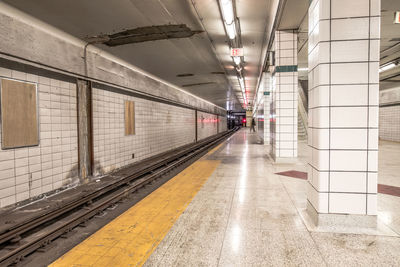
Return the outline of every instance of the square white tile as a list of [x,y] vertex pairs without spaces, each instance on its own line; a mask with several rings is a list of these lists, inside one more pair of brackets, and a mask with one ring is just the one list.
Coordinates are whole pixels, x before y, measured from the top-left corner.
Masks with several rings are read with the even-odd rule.
[[331,36],[332,40],[341,40],[364,39],[369,39],[369,18],[351,18],[349,19],[340,19],[332,20],[331,25],[332,32]]
[[338,128],[344,127],[347,128],[368,127],[367,126],[368,111],[367,113],[368,108],[364,107],[331,107],[331,127]]
[[346,63],[342,64],[332,64],[331,69],[331,83],[339,85],[348,84],[368,84],[368,63]]
[[349,106],[368,105],[368,85],[356,85],[331,85],[331,106]]
[[366,193],[367,187],[367,172],[330,172],[330,190],[333,192],[345,192],[362,193]]
[[318,149],[329,149],[329,129],[312,129],[312,146]]
[[369,40],[351,40],[349,41],[336,41],[331,43],[331,50],[332,48],[331,57],[331,62],[353,62],[368,61],[369,44]]
[[344,0],[331,0],[331,12],[332,18],[345,18],[356,17],[369,16],[369,1],[361,0],[350,0],[352,1]]
[[367,149],[367,136],[368,130],[366,129],[331,129],[330,132],[330,141],[331,149]]
[[366,205],[367,205],[366,201],[367,199],[365,194],[338,193],[329,193],[329,212],[333,213],[348,214],[366,214]]
[[365,151],[330,151],[330,167],[331,171],[366,171],[367,167],[367,152]]

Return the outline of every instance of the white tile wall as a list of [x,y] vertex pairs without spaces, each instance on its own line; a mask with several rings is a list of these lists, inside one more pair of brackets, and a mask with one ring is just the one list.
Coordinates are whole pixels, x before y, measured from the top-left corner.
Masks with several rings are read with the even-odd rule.
[[379,138],[383,140],[386,140],[400,142],[400,105],[395,105],[397,106],[393,106],[381,107],[379,110]]
[[38,91],[40,142],[39,146],[4,150],[0,150],[0,208],[59,188],[63,186],[77,181],[77,124],[76,101],[76,87],[74,83],[70,83],[33,74],[21,72],[4,68],[0,68],[0,78],[11,78],[36,83],[38,87]]
[[383,140],[393,141],[400,142],[400,87],[397,87],[386,90],[380,91],[379,101],[381,105],[379,109],[379,138]]
[[[93,88],[93,130],[94,152],[94,174],[102,174],[160,153],[191,143],[195,141],[195,123],[194,118],[195,114],[194,110],[164,104],[113,92]],[[135,101],[135,135],[125,136],[124,133],[124,100]]]
[[211,136],[217,134],[217,116],[212,114],[207,113],[198,111],[197,114],[197,127],[198,141]]
[[[379,5],[368,5],[376,1],[356,0],[352,1],[340,0],[314,0],[311,4],[309,10],[310,27],[309,32],[309,98],[309,145],[312,151],[308,171],[310,185],[308,200],[319,213],[336,213],[376,215],[376,199],[378,111],[378,80],[379,38],[379,14]],[[378,13],[377,17],[369,16]],[[327,31],[321,31],[324,27]]]
[[221,133],[227,131],[227,117],[219,116],[218,117],[218,132]]
[[[0,78],[9,78],[36,83],[38,87],[39,136],[40,140],[39,146],[5,150],[0,150],[0,207],[7,206],[60,188],[67,185],[79,182],[78,175],[78,157],[76,84],[33,74],[4,68],[0,68]],[[93,118],[95,175],[102,174],[134,162],[195,141],[195,110],[188,109],[160,103],[93,88]],[[227,130],[227,117],[220,116],[218,120],[216,115],[198,112],[206,119],[199,124],[199,139],[204,138],[215,134]],[[124,100],[130,100],[135,102],[135,110],[136,134],[131,136],[124,136]]]

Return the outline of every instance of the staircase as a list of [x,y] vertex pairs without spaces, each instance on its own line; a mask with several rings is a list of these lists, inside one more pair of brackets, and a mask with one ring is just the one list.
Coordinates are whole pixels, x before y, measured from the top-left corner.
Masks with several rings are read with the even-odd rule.
[[306,82],[299,80],[298,85],[298,95],[299,93],[298,100],[298,140],[307,140],[308,117],[308,113],[307,110],[308,106],[307,101],[308,101],[306,93],[308,84]]
[[307,129],[306,129],[300,114],[298,114],[298,138],[299,142],[300,140],[304,141],[307,140]]

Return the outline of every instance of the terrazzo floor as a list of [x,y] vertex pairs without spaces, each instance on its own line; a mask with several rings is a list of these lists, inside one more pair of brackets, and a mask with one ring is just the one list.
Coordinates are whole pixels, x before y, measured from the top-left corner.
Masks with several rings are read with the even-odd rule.
[[[384,194],[378,194],[378,218],[380,230],[361,234],[339,229],[333,232],[310,227],[303,215],[306,208],[306,180],[283,176],[275,173],[290,171],[305,172],[307,159],[306,143],[299,143],[299,157],[295,163],[285,164],[274,164],[268,156],[269,147],[261,144],[256,134],[243,129],[233,136],[218,150],[207,158],[221,161],[219,165],[146,262],[144,266],[400,266],[400,197]],[[400,186],[400,143],[381,142],[379,156],[379,183],[394,186]]]

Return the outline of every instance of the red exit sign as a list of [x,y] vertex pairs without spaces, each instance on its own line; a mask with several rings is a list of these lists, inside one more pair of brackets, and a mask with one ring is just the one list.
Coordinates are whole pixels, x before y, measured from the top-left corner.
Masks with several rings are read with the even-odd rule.
[[239,56],[239,57],[243,56],[243,48],[231,48],[231,56],[234,57]]
[[394,23],[396,24],[400,24],[400,11],[396,11],[395,14],[395,18]]

